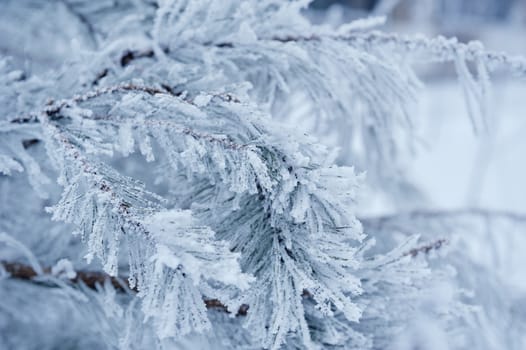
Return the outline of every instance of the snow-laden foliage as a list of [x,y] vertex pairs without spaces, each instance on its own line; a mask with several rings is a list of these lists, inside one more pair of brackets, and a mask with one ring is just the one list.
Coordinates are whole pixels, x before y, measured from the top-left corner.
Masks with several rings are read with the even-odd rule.
[[[58,182],[66,187],[59,203],[51,209],[54,219],[76,224],[88,245],[88,261],[95,255],[101,259],[105,271],[111,275],[117,274],[119,241],[125,237],[130,256],[130,284],[145,296],[145,315],[153,317],[190,314],[203,319],[178,333],[179,324],[161,327],[159,336],[185,334],[190,330],[201,331],[208,327],[203,306],[188,280],[212,279],[247,289],[249,279],[231,273],[239,268],[233,263],[228,248],[207,243],[207,229],[177,233],[177,226],[170,229],[170,237],[158,235],[159,227],[151,220],[185,222],[184,216],[171,218],[157,214],[166,200],[145,190],[144,186],[91,159],[95,153],[112,153],[115,148],[125,156],[133,152],[136,141],[150,167],[160,167],[159,181],[165,180],[169,188],[168,199],[181,208],[191,208],[203,223],[215,228],[220,238],[230,242],[233,251],[241,254],[241,269],[257,278],[252,288],[236,298],[235,311],[242,304],[249,304],[252,311],[247,318],[247,327],[263,330],[270,324],[269,330],[261,333],[267,346],[280,345],[290,331],[301,331],[306,343],[311,342],[302,303],[306,289],[324,314],[331,315],[333,304],[351,321],[357,321],[361,312],[345,293],[360,293],[359,280],[350,273],[358,264],[353,243],[362,240],[361,227],[347,207],[353,199],[357,178],[352,168],[330,167],[331,160],[325,149],[306,137],[293,137],[295,133],[270,122],[270,118],[228,93],[206,94],[183,98],[145,86],[119,85],[60,102],[46,108],[41,117],[49,156],[61,171]],[[164,268],[175,270],[179,265],[188,267],[180,288],[173,271],[166,278]],[[201,247],[192,254],[177,256],[169,252],[192,248],[193,244]],[[202,293],[210,297],[218,297],[227,306],[230,301],[210,288]],[[152,152],[156,146],[163,151],[156,162]],[[51,124],[53,119],[63,120],[62,114],[69,117],[66,123]],[[217,264],[205,273],[204,261]],[[162,294],[172,290],[175,302]],[[152,261],[152,268],[140,268],[146,261]],[[186,292],[196,300],[184,299]],[[153,229],[146,228],[142,216]],[[100,130],[99,123],[107,125]]]
[[[454,62],[476,131],[487,130],[488,112],[484,107],[489,94],[489,73],[503,68],[524,76],[525,60],[485,51],[478,43],[462,44],[444,39],[407,38],[373,30],[383,18],[359,20],[334,29],[310,24],[301,14],[310,1],[237,1],[183,0],[55,1],[13,0],[0,3],[0,186],[0,294],[0,345],[9,348],[103,347],[120,348],[374,348],[421,346],[412,325],[429,321],[450,347],[464,347],[484,324],[473,322],[477,308],[465,286],[450,285],[463,262],[456,254],[450,265],[427,258],[457,237],[430,226],[431,231],[446,236],[419,238],[423,231],[411,219],[390,227],[391,219],[366,220],[365,231],[355,214],[357,193],[367,174],[368,185],[402,208],[407,197],[418,198],[418,192],[404,176],[402,161],[413,144],[411,106],[421,85],[411,67],[414,62]],[[505,339],[487,338],[479,347],[505,344]],[[445,290],[439,302],[433,299],[434,290]],[[37,328],[34,338],[23,334]],[[45,323],[42,314],[53,314]],[[403,237],[389,237],[399,230]],[[22,20],[29,29],[19,29]]]

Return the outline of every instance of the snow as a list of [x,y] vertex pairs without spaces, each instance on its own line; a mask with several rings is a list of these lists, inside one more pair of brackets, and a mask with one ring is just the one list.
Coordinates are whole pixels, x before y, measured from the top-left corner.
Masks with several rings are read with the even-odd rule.
[[10,175],[12,171],[16,171],[21,172],[24,170],[21,164],[15,160],[10,157],[3,155],[0,154],[0,174]]
[[76,272],[74,269],[73,265],[69,259],[60,259],[51,269],[51,274],[56,277],[61,278],[63,278],[72,279],[76,277]]

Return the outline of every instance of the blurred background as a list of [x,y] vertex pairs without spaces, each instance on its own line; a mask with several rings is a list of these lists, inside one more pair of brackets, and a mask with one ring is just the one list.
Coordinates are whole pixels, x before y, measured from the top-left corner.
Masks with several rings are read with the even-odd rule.
[[523,27],[526,23],[526,1],[521,0],[391,0],[315,0],[311,6],[312,12],[316,14],[319,20],[328,19],[334,22],[374,15],[383,15],[388,16],[390,26],[415,29],[415,26],[426,31],[458,36],[461,40],[481,39],[488,34],[488,29],[498,30],[498,27],[507,26]]
[[[453,67],[446,65],[429,65],[419,68],[424,85],[420,92],[421,96],[415,107],[415,129],[419,142],[408,165],[409,174],[428,196],[433,209],[450,209],[464,207],[473,207],[520,212],[526,212],[526,167],[524,160],[526,153],[526,81],[515,77],[494,75],[491,95],[489,99],[490,123],[487,131],[476,134],[473,130],[461,90]],[[315,0],[307,14],[313,22],[337,25],[353,19],[371,16],[387,16],[387,23],[380,29],[413,35],[418,33],[430,36],[443,35],[449,37],[457,37],[460,42],[480,40],[487,49],[507,52],[511,54],[526,55],[526,0],[343,0],[339,1]],[[390,210],[371,202],[367,210],[374,211]]]

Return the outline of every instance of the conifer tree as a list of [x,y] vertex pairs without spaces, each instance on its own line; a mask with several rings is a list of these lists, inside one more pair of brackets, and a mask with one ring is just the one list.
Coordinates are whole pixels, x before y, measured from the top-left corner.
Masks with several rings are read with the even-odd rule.
[[466,233],[482,235],[494,224],[516,236],[525,219],[511,214],[479,211],[396,213],[388,217],[357,218],[357,192],[366,184],[403,209],[402,201],[419,202],[418,189],[406,178],[401,158],[413,144],[411,106],[421,85],[414,71],[414,63],[453,62],[477,132],[489,132],[486,105],[492,72],[505,71],[524,77],[526,60],[485,50],[480,43],[460,43],[453,39],[398,35],[379,31],[382,18],[360,19],[337,28],[312,25],[302,14],[310,0],[244,0],[128,0],[98,1],[76,0],[7,0],[0,4],[0,112],[0,347],[6,349],[106,348],[135,349],[262,349],[380,349],[393,347],[520,348],[526,344],[524,317],[512,311],[512,298],[498,293],[499,275],[477,282],[469,275],[484,269],[465,252]]

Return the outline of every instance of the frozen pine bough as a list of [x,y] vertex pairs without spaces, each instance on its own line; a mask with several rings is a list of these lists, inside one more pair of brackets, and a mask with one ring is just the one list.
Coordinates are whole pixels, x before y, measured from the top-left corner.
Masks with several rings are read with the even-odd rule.
[[503,69],[521,77],[526,73],[526,60],[484,50],[479,43],[464,44],[445,38],[404,37],[376,30],[382,19],[359,20],[335,29],[311,25],[301,14],[310,1],[236,1],[180,0],[56,1],[10,0],[0,3],[0,174],[0,347],[8,349],[104,348],[137,349],[332,349],[497,348],[522,349],[526,344],[524,295],[513,293],[513,282],[506,283],[504,272],[480,261],[469,250],[470,237],[481,245],[475,248],[487,252],[488,261],[513,262],[506,250],[522,239],[526,219],[518,215],[480,211],[414,212],[386,217],[357,218],[359,188],[372,188],[392,202],[421,201],[418,190],[404,175],[402,161],[413,145],[411,105],[421,85],[412,69],[415,62],[453,62],[464,91],[474,129],[478,132],[491,132],[486,106],[492,72]]

